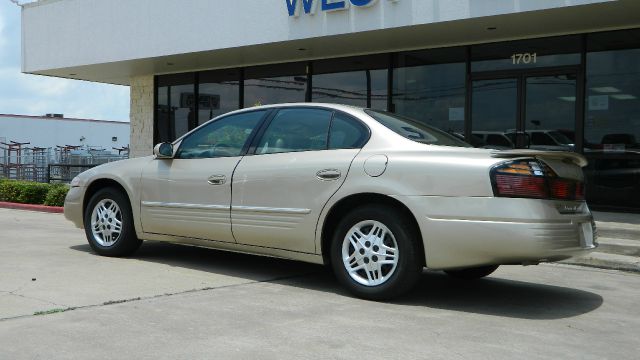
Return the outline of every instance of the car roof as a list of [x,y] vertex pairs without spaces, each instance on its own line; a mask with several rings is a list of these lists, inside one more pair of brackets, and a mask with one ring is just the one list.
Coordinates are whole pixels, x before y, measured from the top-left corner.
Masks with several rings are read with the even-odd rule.
[[295,107],[322,108],[327,108],[336,110],[340,110],[348,112],[355,111],[361,111],[367,108],[364,108],[351,105],[347,105],[331,103],[322,103],[300,102],[295,103],[284,103],[264,105],[249,107],[241,109],[226,113],[219,116],[224,116],[232,114],[237,113],[248,111],[264,110],[276,108]]

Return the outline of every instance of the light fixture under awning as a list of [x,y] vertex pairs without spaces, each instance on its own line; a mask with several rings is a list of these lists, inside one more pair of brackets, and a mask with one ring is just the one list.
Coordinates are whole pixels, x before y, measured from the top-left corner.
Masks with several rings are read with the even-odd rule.
[[613,93],[617,93],[621,92],[621,90],[617,88],[609,86],[605,86],[603,87],[595,87],[591,88],[592,91],[605,94]]

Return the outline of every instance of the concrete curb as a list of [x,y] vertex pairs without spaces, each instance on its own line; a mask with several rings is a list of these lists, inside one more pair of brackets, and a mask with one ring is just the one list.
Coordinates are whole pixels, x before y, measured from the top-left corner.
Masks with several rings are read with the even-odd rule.
[[640,258],[635,256],[629,256],[596,252],[595,252],[583,257],[571,259],[560,262],[566,264],[606,269],[623,271],[636,273],[640,273]]
[[64,207],[49,206],[43,205],[25,204],[17,203],[4,202],[0,202],[0,208],[13,209],[22,210],[35,211],[51,213],[64,213]]

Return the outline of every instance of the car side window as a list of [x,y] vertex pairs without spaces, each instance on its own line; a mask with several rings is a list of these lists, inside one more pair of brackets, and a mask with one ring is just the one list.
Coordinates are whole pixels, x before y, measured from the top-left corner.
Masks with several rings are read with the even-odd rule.
[[329,140],[329,149],[354,149],[361,148],[367,141],[369,137],[369,131],[363,124],[351,117],[336,111],[331,126]]
[[240,156],[245,145],[250,135],[260,122],[266,111],[255,111],[228,116],[211,122],[187,136],[182,142],[180,147],[175,158],[184,159],[196,159]]
[[278,112],[270,123],[268,127],[260,140],[256,149],[256,154],[268,154],[288,152],[296,152],[316,150],[326,150],[329,128],[333,112],[321,109],[303,108],[293,108],[291,109],[283,109]]

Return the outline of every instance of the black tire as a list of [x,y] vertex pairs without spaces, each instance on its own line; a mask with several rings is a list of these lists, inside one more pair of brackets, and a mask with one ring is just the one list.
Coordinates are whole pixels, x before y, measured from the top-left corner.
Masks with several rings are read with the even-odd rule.
[[482,278],[488,276],[494,272],[498,269],[499,265],[488,265],[490,266],[485,266],[470,268],[455,270],[445,270],[445,273],[452,277],[459,279],[468,280],[473,280]]
[[[99,190],[93,195],[88,203],[84,213],[84,223],[85,233],[89,244],[96,253],[103,256],[116,257],[121,257],[133,254],[140,246],[142,241],[137,238],[135,231],[130,203],[128,199],[119,189],[108,187]],[[96,231],[100,232],[101,226],[104,232],[108,226],[110,231],[116,221],[120,221],[121,225],[120,232],[115,235],[111,234],[112,244],[107,243],[107,235],[102,234],[94,235],[92,224],[92,217],[95,209],[100,204],[110,207],[113,202],[119,210],[119,214],[113,213],[106,214],[103,222],[96,225]]]
[[[330,251],[331,262],[334,273],[341,284],[358,297],[371,300],[387,300],[401,295],[413,288],[419,279],[423,269],[422,258],[418,241],[417,230],[411,221],[406,216],[403,211],[399,211],[393,207],[373,204],[354,209],[341,220],[333,235]],[[382,283],[369,285],[360,283],[350,275],[343,261],[343,244],[349,231],[355,226],[368,221],[374,221],[382,224],[391,232],[392,238],[385,234],[383,242],[389,242],[394,238],[397,245],[397,263],[394,270],[389,270],[394,265],[379,265],[379,274],[391,274]],[[362,263],[366,257],[369,261],[380,261],[377,255],[368,259],[367,257],[375,254],[367,252],[366,255],[362,255]],[[352,245],[346,244],[347,252],[355,255],[356,250]],[[354,276],[365,274],[368,276],[376,272],[367,274],[366,270],[358,270]],[[375,246],[366,247],[366,240],[364,245],[368,251],[381,250]],[[373,225],[369,231],[373,232]],[[366,226],[360,229],[366,230]],[[385,256],[385,260],[391,259]]]

